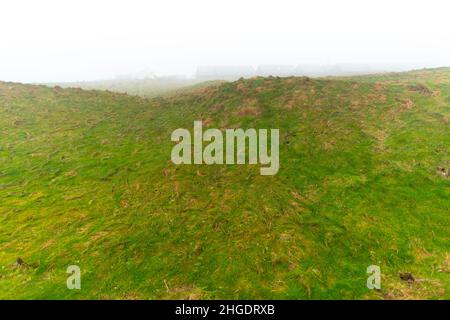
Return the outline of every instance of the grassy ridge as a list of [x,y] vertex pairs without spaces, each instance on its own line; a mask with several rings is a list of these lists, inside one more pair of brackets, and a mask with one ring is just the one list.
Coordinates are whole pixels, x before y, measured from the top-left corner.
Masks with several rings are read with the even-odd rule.
[[161,78],[155,78],[157,79],[123,80],[114,80],[94,81],[47,84],[53,86],[60,86],[64,88],[79,88],[87,90],[103,90],[142,96],[150,98],[167,94],[174,94],[174,93],[187,91],[194,87],[210,86],[224,82],[225,81],[212,81],[202,82],[201,80],[193,79]]
[[[287,298],[291,299],[350,298],[449,298],[450,268],[449,240],[450,180],[435,172],[438,166],[449,166],[450,69],[441,69],[416,73],[335,79],[281,78],[257,78],[197,89],[159,98],[147,99],[115,93],[0,83],[0,298]],[[175,166],[170,161],[170,133],[181,126],[192,130],[193,120],[203,120],[207,127],[228,128],[280,128],[280,172],[274,177],[260,176],[258,166]],[[373,264],[380,265],[383,275],[381,292],[366,289],[366,267]],[[82,272],[82,291],[71,291],[66,288],[66,267],[71,264],[80,265]],[[399,272],[411,272],[417,280],[411,284],[400,279]],[[16,265],[19,256],[26,264]]]

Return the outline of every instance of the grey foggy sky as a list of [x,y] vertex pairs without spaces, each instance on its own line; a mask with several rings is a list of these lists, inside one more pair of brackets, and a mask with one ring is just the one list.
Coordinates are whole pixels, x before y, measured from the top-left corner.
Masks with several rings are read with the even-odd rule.
[[61,0],[5,0],[0,3],[0,81],[41,82],[72,81],[102,79],[151,69],[159,75],[178,74],[193,74],[197,65],[315,64],[353,63],[377,66],[396,65],[417,67],[450,66],[450,2],[446,0],[415,1],[387,0],[368,1],[362,0],[267,1],[161,0],[151,1],[123,0]]

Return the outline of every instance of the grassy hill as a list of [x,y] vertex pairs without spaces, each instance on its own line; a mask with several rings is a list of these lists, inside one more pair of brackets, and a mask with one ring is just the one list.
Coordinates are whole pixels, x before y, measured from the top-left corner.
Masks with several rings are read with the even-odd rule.
[[[172,95],[149,99],[117,93],[4,83],[0,86],[0,298],[81,299],[211,298],[364,299],[450,298],[450,181],[441,170],[450,170],[450,68],[405,73],[334,79],[284,78],[257,78],[198,88]],[[172,130],[182,127],[192,130],[193,120],[202,120],[207,128],[280,128],[280,170],[276,176],[260,176],[259,165],[193,165],[175,166],[170,160]],[[73,264],[81,266],[82,290],[66,289],[66,267]],[[367,290],[368,265],[379,265],[382,273],[382,290]],[[402,281],[400,274],[410,272],[416,281]]]
[[198,87],[222,83],[224,81],[215,81],[203,82],[200,80],[194,79],[172,78],[168,77],[166,78],[134,79],[93,81],[60,83],[52,84],[47,84],[53,86],[59,86],[65,88],[79,88],[87,90],[104,90],[122,93],[126,93],[132,95],[137,95],[149,98],[166,94],[172,94],[189,90],[193,87]]

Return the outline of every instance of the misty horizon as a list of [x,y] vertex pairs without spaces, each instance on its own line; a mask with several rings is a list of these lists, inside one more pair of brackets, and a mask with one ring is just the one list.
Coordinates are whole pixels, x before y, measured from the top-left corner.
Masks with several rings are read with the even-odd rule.
[[425,5],[419,1],[381,1],[368,6],[354,0],[336,1],[322,0],[313,2],[281,1],[277,5],[264,1],[242,3],[238,1],[216,4],[205,1],[185,2],[177,0],[149,3],[134,0],[125,2],[120,0],[103,2],[69,1],[61,4],[48,0],[38,1],[19,0],[5,3],[0,14],[0,28],[2,35],[0,46],[0,80],[31,83],[90,81],[115,78],[148,70],[158,76],[180,75],[193,78],[198,66],[245,66],[276,65],[364,65],[380,71],[395,71],[446,66],[450,66],[450,23],[447,17],[446,1],[432,0]]
[[108,78],[101,78],[85,80],[61,81],[51,81],[47,82],[33,81],[28,83],[33,84],[64,84],[90,82],[115,81],[132,81],[147,80],[180,79],[205,81],[208,80],[236,80],[240,78],[249,78],[258,76],[265,77],[271,76],[278,77],[304,76],[311,77],[316,77],[366,75],[379,73],[402,72],[425,69],[441,68],[448,67],[443,65],[423,65],[419,64],[403,65],[399,65],[341,64],[338,63],[334,64],[308,64],[304,65],[300,64],[296,65],[272,64],[256,65],[201,65],[194,68],[194,72],[186,74],[158,74],[147,68],[145,68],[137,72],[133,72],[115,75]]

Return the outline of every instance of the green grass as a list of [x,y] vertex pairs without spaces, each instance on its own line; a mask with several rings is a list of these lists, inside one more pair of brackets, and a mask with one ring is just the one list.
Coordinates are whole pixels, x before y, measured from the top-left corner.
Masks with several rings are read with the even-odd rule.
[[[206,87],[202,86],[174,94],[147,99],[118,93],[0,83],[0,298],[43,299],[158,299],[172,298],[223,299],[413,299],[450,299],[450,181],[436,172],[437,166],[448,166],[450,141],[450,68],[407,73],[331,79],[283,78],[256,78]],[[260,176],[259,165],[219,166],[193,165],[175,166],[170,160],[172,130],[182,127],[192,130],[193,120],[204,120],[212,128],[280,128],[280,172],[274,176]],[[73,264],[79,265],[82,273],[82,290],[66,289],[66,267]],[[366,268],[371,264],[380,265],[382,273],[382,290],[368,290]],[[411,284],[400,279],[400,272],[411,272],[417,280]],[[18,256],[26,262],[26,266],[15,265]]]

